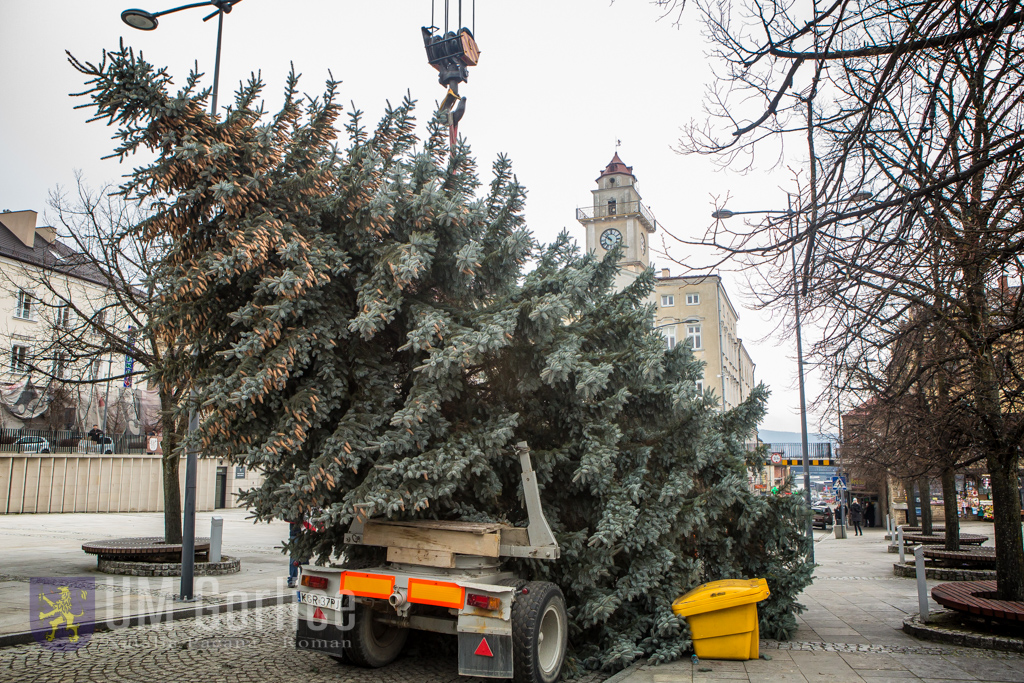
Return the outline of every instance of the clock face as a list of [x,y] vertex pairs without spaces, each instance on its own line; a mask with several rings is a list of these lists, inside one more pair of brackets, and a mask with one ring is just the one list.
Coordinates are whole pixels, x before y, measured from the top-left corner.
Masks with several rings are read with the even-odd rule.
[[622,235],[618,230],[613,228],[614,229],[608,229],[603,232],[600,237],[600,245],[606,250],[611,250],[613,247],[622,242]]
[[646,254],[647,248],[646,239],[645,235],[641,232],[640,237],[640,248],[641,254]]

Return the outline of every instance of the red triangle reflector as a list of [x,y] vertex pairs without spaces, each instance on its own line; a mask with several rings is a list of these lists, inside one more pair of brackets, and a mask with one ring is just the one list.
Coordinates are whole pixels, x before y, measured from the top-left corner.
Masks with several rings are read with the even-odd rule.
[[485,638],[483,638],[473,654],[481,656],[493,657],[494,656]]
[[317,607],[314,612],[313,617],[315,619],[319,619],[324,620],[326,619],[324,613],[323,613],[321,608]]

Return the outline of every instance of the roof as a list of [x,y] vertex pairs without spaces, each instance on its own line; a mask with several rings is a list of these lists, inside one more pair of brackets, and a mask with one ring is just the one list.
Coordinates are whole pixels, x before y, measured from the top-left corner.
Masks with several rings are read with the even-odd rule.
[[57,240],[49,243],[36,232],[32,248],[27,246],[0,220],[0,256],[7,257],[21,262],[56,271],[104,286],[110,285],[99,269],[95,267],[87,256],[80,254]]
[[606,167],[601,173],[598,179],[610,175],[617,174],[621,174],[633,176],[632,167],[624,164],[616,151],[612,159]]

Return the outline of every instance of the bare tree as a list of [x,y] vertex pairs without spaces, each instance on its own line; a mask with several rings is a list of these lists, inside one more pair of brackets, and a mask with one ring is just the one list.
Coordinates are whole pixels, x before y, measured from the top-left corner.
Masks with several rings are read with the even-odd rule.
[[[1021,307],[1024,173],[1024,58],[1020,28],[1024,16],[1017,2],[846,2],[802,5],[773,0],[740,6],[695,0],[714,43],[721,72],[705,99],[709,117],[688,127],[679,147],[682,152],[713,154],[725,165],[752,164],[756,149],[776,153],[792,141],[806,146],[809,168],[795,216],[731,229],[719,221],[702,240],[756,270],[762,306],[789,305],[799,293],[801,310],[822,333],[810,354],[825,372],[826,395],[820,401],[834,415],[841,399],[856,404],[874,396],[874,379],[884,375],[913,316],[921,315],[948,336],[949,343],[935,348],[946,356],[928,361],[935,367],[949,362],[961,369],[955,389],[964,388],[963,409],[971,413],[973,447],[983,454],[992,478],[999,592],[1004,599],[1024,600],[1024,568],[1018,487],[1019,444],[1023,436],[1019,342],[1024,332],[1024,311]],[[843,199],[868,189],[875,196],[867,207],[848,203]],[[793,291],[791,247],[798,244],[799,292]],[[999,298],[996,282],[1002,274],[1017,282]]]
[[[148,215],[144,207],[124,201],[110,186],[91,190],[79,175],[73,196],[59,189],[51,193],[50,205],[55,214],[60,240],[52,244],[44,266],[32,271],[44,321],[49,331],[46,341],[33,348],[32,369],[55,383],[70,389],[145,377],[160,389],[165,540],[170,543],[181,542],[181,497],[179,479],[179,444],[187,426],[178,409],[183,397],[188,396],[188,388],[165,380],[167,369],[179,361],[180,351],[173,340],[163,338],[150,322],[150,313],[161,295],[161,263],[168,244],[159,238],[142,240],[139,227]],[[106,410],[109,432],[126,427],[131,408],[120,391]],[[133,365],[110,368],[112,363],[97,362],[115,355],[133,360]],[[139,429],[154,428],[143,419]]]
[[963,362],[952,362],[948,335],[934,325],[927,325],[919,317],[895,346],[888,372],[882,377],[874,377],[876,394],[872,399],[846,415],[844,447],[860,467],[867,469],[882,467],[889,474],[901,480],[908,493],[908,522],[913,519],[915,482],[921,494],[922,525],[924,533],[931,534],[930,480],[937,477],[942,481],[946,530],[945,545],[948,550],[959,550],[959,530],[955,480],[956,474],[974,465],[986,456],[976,448],[977,416],[970,404],[970,385]]

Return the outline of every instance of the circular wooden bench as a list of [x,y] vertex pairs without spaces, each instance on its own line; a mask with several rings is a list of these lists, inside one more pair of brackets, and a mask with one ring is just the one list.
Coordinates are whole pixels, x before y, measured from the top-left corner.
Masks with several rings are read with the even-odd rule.
[[996,581],[974,581],[972,582],[957,582],[940,584],[932,589],[932,596],[935,601],[948,609],[1005,622],[1024,623],[1024,602],[1007,601],[996,599]]
[[[915,533],[909,534],[904,533],[904,542],[912,544],[945,544],[945,533],[935,533],[930,535],[918,534]],[[975,545],[980,546],[990,539],[986,536],[973,534],[960,534],[960,545]]]
[[[919,534],[923,532],[923,527],[919,526],[908,526],[904,525],[903,527],[904,534],[915,533]],[[945,532],[944,526],[933,526],[932,530],[934,534],[940,534]]]
[[[182,545],[165,543],[163,537],[133,537],[90,542],[83,544],[82,548],[85,553],[98,555],[98,560],[109,560],[159,563],[181,561]],[[195,554],[197,560],[206,561],[209,555],[210,541],[209,537],[196,537],[195,542]]]
[[936,566],[963,568],[994,568],[996,563],[995,548],[990,546],[981,546],[955,551],[944,550],[944,548],[926,547],[922,550],[924,557],[933,561]]

